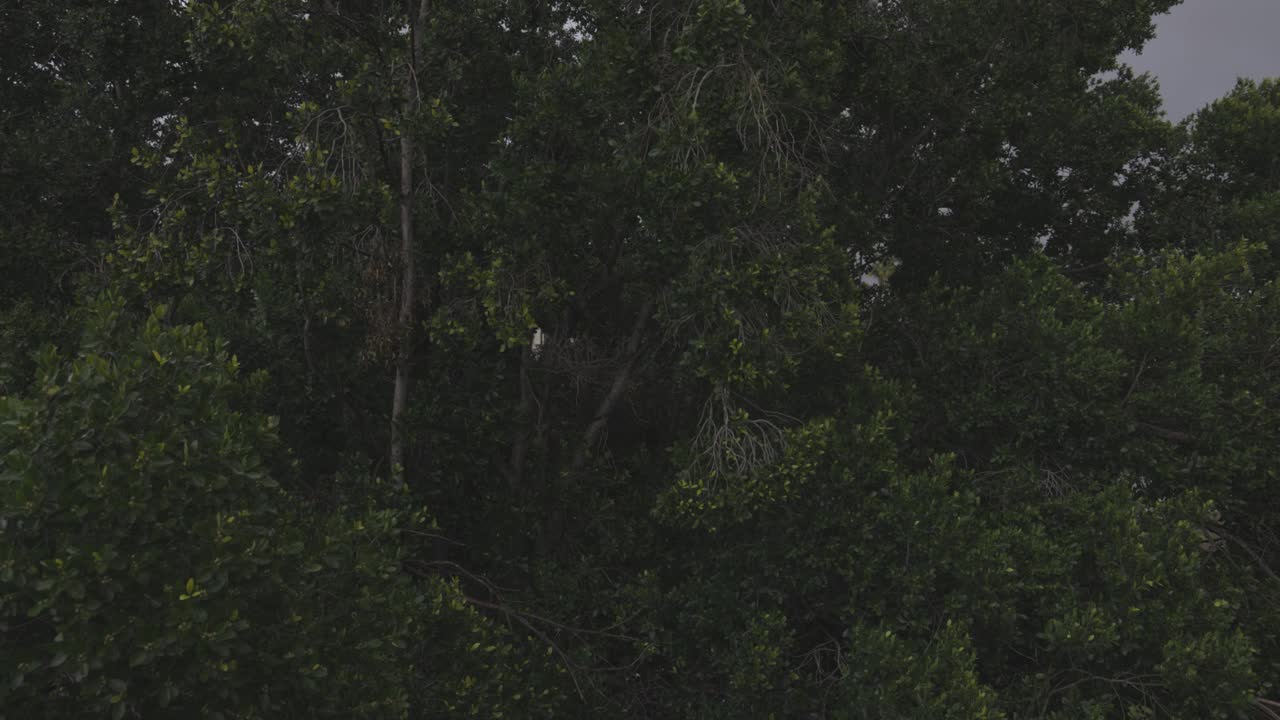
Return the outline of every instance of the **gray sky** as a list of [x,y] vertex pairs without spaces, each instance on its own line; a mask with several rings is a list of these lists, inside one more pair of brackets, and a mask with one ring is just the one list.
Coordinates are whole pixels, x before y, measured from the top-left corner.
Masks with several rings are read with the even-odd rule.
[[1159,79],[1166,110],[1171,120],[1179,120],[1229,91],[1234,85],[1237,77],[1262,78],[1280,76],[1280,0],[1185,0],[1168,14],[1157,18],[1157,34],[1139,56],[1126,56],[1125,60],[1139,71],[1149,71]]

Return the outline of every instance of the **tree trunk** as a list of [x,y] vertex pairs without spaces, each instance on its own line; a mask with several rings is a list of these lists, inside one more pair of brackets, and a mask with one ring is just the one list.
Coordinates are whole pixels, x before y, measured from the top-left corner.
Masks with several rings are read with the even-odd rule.
[[[415,144],[407,122],[401,126],[400,141],[400,177],[399,200],[401,287],[400,301],[397,319],[397,352],[391,418],[390,464],[393,479],[404,482],[404,443],[403,422],[411,380],[413,336],[416,296],[416,275],[414,251],[415,229],[415,183],[414,178]],[[418,80],[418,64],[422,53],[423,39],[429,4],[428,0],[421,0],[416,18],[410,18],[410,54],[406,76],[403,120],[407,121],[415,115],[420,103],[420,90]]]

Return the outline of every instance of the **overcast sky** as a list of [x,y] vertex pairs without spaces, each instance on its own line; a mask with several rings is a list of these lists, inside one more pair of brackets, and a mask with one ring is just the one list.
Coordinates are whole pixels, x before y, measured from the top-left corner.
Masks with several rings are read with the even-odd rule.
[[1169,119],[1179,120],[1229,91],[1234,85],[1237,77],[1262,78],[1280,76],[1280,0],[1185,0],[1168,14],[1157,18],[1157,34],[1138,57],[1128,56],[1125,60],[1139,71],[1149,71],[1158,78]]

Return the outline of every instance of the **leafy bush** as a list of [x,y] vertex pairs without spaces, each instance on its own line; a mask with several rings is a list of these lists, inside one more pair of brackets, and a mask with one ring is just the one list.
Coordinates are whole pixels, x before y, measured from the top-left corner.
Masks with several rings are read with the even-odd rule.
[[461,708],[497,710],[512,695],[517,706],[536,706],[554,696],[549,688],[522,692],[520,651],[465,605],[457,587],[437,577],[417,583],[402,571],[402,563],[422,546],[412,538],[430,531],[428,516],[376,482],[359,489],[365,499],[332,512],[314,510],[280,486],[291,465],[276,436],[274,419],[240,411],[236,403],[255,383],[240,377],[235,359],[199,325],[165,327],[163,310],[151,315],[140,334],[124,340],[119,315],[107,309],[93,319],[86,348],[110,341],[114,352],[85,351],[66,362],[52,348],[44,354],[35,395],[0,399],[0,602],[0,709],[11,718],[183,714],[232,718],[334,715],[345,717],[407,717],[411,711],[446,716]]

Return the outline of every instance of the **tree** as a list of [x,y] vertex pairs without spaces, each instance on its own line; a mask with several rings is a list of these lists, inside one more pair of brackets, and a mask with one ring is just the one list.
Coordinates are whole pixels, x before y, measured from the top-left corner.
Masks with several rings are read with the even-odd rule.
[[[138,7],[181,30],[161,69],[138,61],[138,76],[177,90],[156,96],[161,127],[136,131],[128,184],[119,194],[99,270],[74,274],[83,304],[108,287],[122,329],[154,316],[140,344],[127,333],[89,332],[72,366],[49,354],[41,383],[8,403],[15,429],[37,416],[65,446],[11,429],[7,492],[53,482],[39,467],[87,482],[108,467],[109,518],[81,528],[53,500],[14,507],[85,546],[118,535],[146,491],[179,509],[169,526],[147,502],[148,521],[179,547],[199,548],[222,506],[167,496],[132,466],[139,448],[230,431],[256,480],[213,466],[202,474],[269,510],[249,523],[268,537],[305,536],[297,554],[269,542],[259,559],[275,573],[217,591],[264,629],[279,625],[278,597],[369,614],[345,636],[264,637],[227,681],[228,715],[257,713],[246,688],[270,676],[280,712],[315,704],[351,712],[384,701],[415,717],[467,712],[533,717],[1239,717],[1276,710],[1275,474],[1277,297],[1269,225],[1273,83],[1248,84],[1179,127],[1161,117],[1156,83],[1119,65],[1117,55],[1142,44],[1172,0],[1047,2],[1030,9],[1007,0],[550,2],[507,0],[461,3],[244,0]],[[195,324],[222,338],[249,373],[219,380],[217,402],[189,417],[168,379],[172,357],[206,358],[177,383],[197,387],[218,354]],[[115,386],[131,388],[147,414],[129,420],[111,444],[74,450],[90,423],[57,403],[63,392],[107,408]],[[355,648],[329,684],[295,684],[276,670],[308,648]],[[96,616],[63,632],[110,663],[120,618]],[[68,681],[47,669],[49,638],[20,636],[35,665],[24,701]],[[79,606],[30,582],[12,591],[62,618]],[[325,540],[384,569],[366,576],[326,564]],[[182,694],[199,686],[195,651],[175,645]],[[23,530],[11,530],[27,565],[56,557]],[[70,338],[37,322],[17,331],[25,346]],[[209,581],[149,555],[157,567],[194,579],[189,598]],[[128,598],[149,598],[150,587],[127,572]],[[159,698],[145,682],[128,697]]]
[[1139,229],[1154,242],[1191,251],[1221,248],[1245,241],[1267,246],[1270,258],[1264,274],[1270,278],[1274,273],[1277,236],[1275,231],[1278,151],[1274,141],[1280,109],[1280,90],[1275,79],[1257,83],[1242,79],[1231,93],[1194,114],[1180,125],[1177,142],[1149,202],[1144,204],[1138,216]]
[[36,1],[10,4],[0,15],[0,31],[7,40],[0,54],[0,189],[6,201],[0,206],[0,272],[5,278],[0,294],[0,391],[16,391],[30,381],[39,338],[73,339],[77,330],[65,324],[79,287],[93,275],[113,237],[108,208],[117,195],[129,201],[140,199],[144,184],[129,165],[130,149],[149,141],[157,131],[156,123],[185,102],[191,82],[182,63],[183,17],[168,0],[134,0],[112,3],[69,3]]
[[[536,672],[499,631],[468,611],[457,588],[435,576],[419,583],[404,572],[419,535],[430,534],[430,519],[384,486],[352,480],[350,501],[329,512],[309,507],[287,490],[293,465],[278,443],[275,420],[235,409],[258,383],[238,377],[237,361],[199,325],[166,327],[163,310],[153,314],[136,337],[109,298],[103,300],[78,357],[66,362],[52,349],[45,353],[36,393],[27,398],[5,398],[0,421],[6,453],[1,459],[0,643],[5,681],[0,708],[13,717],[127,716],[186,713],[240,717],[340,715],[368,717],[447,716],[466,708],[496,711],[546,706],[548,687],[519,691],[520,675]],[[484,675],[477,681],[466,659],[482,647]]]

